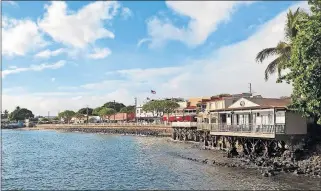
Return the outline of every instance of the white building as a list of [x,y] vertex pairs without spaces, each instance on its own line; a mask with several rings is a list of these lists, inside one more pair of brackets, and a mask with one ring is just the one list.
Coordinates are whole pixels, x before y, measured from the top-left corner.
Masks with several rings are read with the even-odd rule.
[[135,116],[136,114],[136,118],[138,121],[142,120],[146,120],[159,119],[160,117],[161,115],[162,117],[162,113],[157,113],[156,111],[152,112],[147,112],[142,109],[142,105],[136,107],[136,111]]
[[211,129],[211,135],[217,135],[240,136],[245,133],[257,133],[271,138],[275,138],[276,134],[299,135],[307,134],[307,119],[303,117],[299,114],[287,109],[287,107],[290,103],[289,99],[256,98],[241,98],[225,109],[210,110],[210,115],[218,115],[218,120],[213,123],[209,122]]

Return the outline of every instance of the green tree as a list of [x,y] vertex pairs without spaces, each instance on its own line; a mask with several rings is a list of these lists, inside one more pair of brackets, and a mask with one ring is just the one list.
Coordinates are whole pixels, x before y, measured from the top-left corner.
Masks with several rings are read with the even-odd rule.
[[265,71],[265,78],[266,82],[268,80],[270,75],[275,73],[277,70],[279,78],[281,75],[281,71],[286,68],[287,63],[290,61],[291,54],[292,40],[292,39],[296,37],[298,32],[297,27],[296,27],[299,22],[307,17],[307,13],[306,13],[298,8],[294,13],[290,10],[287,14],[287,18],[285,28],[285,41],[280,41],[277,45],[276,47],[265,48],[258,53],[256,57],[256,62],[261,63],[267,58],[273,56],[277,56],[273,61],[269,63]]
[[142,109],[147,112],[152,112],[155,118],[155,114],[157,117],[161,117],[166,113],[167,113],[169,117],[170,112],[171,113],[180,106],[179,105],[177,102],[176,102],[169,100],[152,100],[154,101],[150,101],[145,104],[144,104]]
[[[80,111],[79,109],[77,113],[84,114],[82,115],[87,115],[87,108],[81,108]],[[88,115],[92,115],[93,113],[93,109],[92,108],[88,108]]]
[[27,119],[34,118],[34,116],[32,112],[32,111],[29,110],[25,108],[20,108],[18,105],[14,111],[9,114],[10,121],[11,120],[17,120],[15,121],[23,120]]
[[110,120],[110,116],[111,116],[117,113],[117,111],[112,108],[108,108],[104,107],[99,111],[99,116],[103,119],[105,119],[106,116],[108,120]]
[[120,112],[121,109],[125,107],[126,107],[123,103],[113,102],[108,102],[104,104],[103,107],[108,108],[112,108],[118,112]]
[[74,117],[76,113],[74,111],[68,110],[66,110],[58,114],[59,119],[60,118],[64,118],[62,119],[67,120],[68,124],[69,124],[71,119],[73,118],[71,117]]
[[142,108],[144,112],[145,111],[148,112],[152,112],[153,116],[156,117],[162,117],[164,110],[163,103],[162,105],[163,101],[164,100],[152,100],[144,104]]
[[3,114],[4,112],[3,116],[6,120],[9,116],[9,111],[8,110],[4,110]]
[[41,121],[47,121],[48,123],[49,119],[47,118],[41,118]]
[[76,112],[78,113],[75,113],[74,117],[75,117],[79,120],[80,120],[85,116],[83,114]]
[[54,117],[53,120],[58,121],[61,119],[58,117]]
[[135,113],[135,106],[127,106],[123,108],[119,111],[123,113],[128,113],[126,114],[131,113]]
[[104,107],[98,107],[94,109],[92,113],[94,115],[100,116],[99,115],[99,111]]
[[180,105],[176,102],[169,100],[163,100],[161,104],[162,104],[163,109],[164,113],[167,113],[167,119],[169,122],[169,115],[174,112],[177,108],[179,108]]
[[311,11],[311,14],[308,19],[302,21],[297,24],[297,28],[298,32],[296,37],[293,41],[292,47],[291,58],[290,62],[286,66],[291,70],[280,80],[285,80],[289,83],[291,82],[293,86],[293,92],[291,96],[292,100],[292,103],[290,107],[297,110],[307,117],[313,117],[316,123],[321,124],[321,0],[310,0],[309,3]]

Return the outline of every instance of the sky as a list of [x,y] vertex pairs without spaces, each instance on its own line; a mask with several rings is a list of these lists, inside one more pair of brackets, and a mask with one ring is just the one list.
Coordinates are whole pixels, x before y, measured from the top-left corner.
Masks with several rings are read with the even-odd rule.
[[[140,104],[148,97],[156,99],[166,97],[206,97],[222,93],[236,93],[249,92],[249,82],[254,93],[266,97],[290,96],[292,89],[291,85],[275,83],[277,76],[272,76],[267,83],[264,79],[264,71],[270,59],[261,64],[255,62],[255,55],[264,48],[275,46],[279,41],[284,39],[284,25],[287,11],[299,7],[308,9],[307,2],[289,1],[221,1],[185,1],[155,1],[145,2],[123,1],[71,1],[67,2],[59,1],[3,1],[2,6],[2,108],[11,111],[17,106],[28,108],[36,115],[56,114],[66,109],[75,110],[88,106],[94,108],[114,99],[127,105],[133,105],[135,96]],[[151,90],[155,90],[156,94],[151,95]]]

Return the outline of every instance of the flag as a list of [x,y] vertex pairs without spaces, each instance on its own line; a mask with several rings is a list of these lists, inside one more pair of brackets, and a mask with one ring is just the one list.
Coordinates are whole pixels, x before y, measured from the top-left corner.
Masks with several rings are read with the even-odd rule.
[[156,91],[152,90],[151,91],[152,94],[156,94]]

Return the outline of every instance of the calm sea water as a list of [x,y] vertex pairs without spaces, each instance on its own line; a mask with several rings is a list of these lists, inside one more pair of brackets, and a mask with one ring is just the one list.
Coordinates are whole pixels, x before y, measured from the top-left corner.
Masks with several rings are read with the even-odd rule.
[[184,144],[175,144],[160,138],[141,137],[75,133],[66,133],[51,131],[32,131],[2,130],[2,189],[21,189],[54,190],[108,189],[241,189],[321,189],[320,179],[309,179],[305,177],[285,176],[279,176],[271,178],[264,178],[254,171],[212,167],[178,157],[178,155],[200,155],[201,151],[190,148]]

